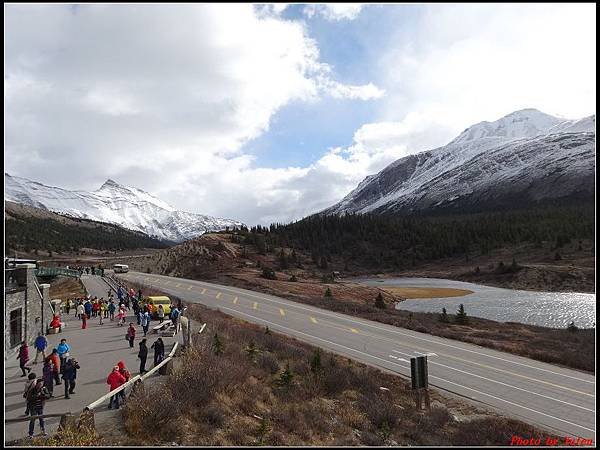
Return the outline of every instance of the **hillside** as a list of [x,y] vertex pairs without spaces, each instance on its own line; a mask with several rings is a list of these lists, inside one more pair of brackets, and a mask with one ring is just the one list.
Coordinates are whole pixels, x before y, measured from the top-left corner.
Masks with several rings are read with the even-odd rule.
[[83,249],[92,249],[100,251],[112,251],[143,248],[167,248],[169,243],[152,238],[142,233],[128,230],[117,225],[63,216],[50,211],[26,206],[7,201],[5,201],[5,254],[11,254],[15,251],[28,254],[53,253],[76,253]]

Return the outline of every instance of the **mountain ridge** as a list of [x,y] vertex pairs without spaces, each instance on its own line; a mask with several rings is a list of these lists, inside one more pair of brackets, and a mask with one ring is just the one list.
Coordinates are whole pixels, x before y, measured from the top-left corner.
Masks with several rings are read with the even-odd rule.
[[5,199],[10,201],[75,217],[116,224],[135,231],[139,231],[153,237],[167,241],[180,242],[196,237],[207,232],[242,226],[243,222],[177,210],[165,202],[140,189],[120,184],[111,179],[107,179],[100,188],[94,191],[70,190],[44,184],[21,177],[13,176],[5,172]]
[[[480,122],[467,128],[454,139],[444,146],[410,155],[396,160],[376,174],[368,176],[338,203],[317,214],[377,213],[400,213],[431,212],[452,206],[456,211],[466,206],[470,209],[491,209],[503,204],[510,204],[511,198],[523,191],[532,195],[526,199],[533,203],[546,199],[568,198],[578,194],[593,195],[595,163],[595,115],[576,120],[561,119],[530,108],[511,113],[493,122]],[[536,188],[529,193],[528,186]]]

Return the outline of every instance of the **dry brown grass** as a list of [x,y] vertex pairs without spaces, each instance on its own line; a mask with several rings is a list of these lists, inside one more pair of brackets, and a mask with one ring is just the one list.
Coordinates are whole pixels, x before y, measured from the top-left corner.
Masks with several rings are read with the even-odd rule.
[[[321,352],[321,368],[312,371],[310,361],[316,350],[312,346],[248,323],[196,304],[189,304],[188,313],[194,319],[208,324],[206,333],[194,336],[193,348],[182,355],[174,372],[165,382],[159,397],[153,392],[141,391],[129,400],[124,410],[125,425],[130,443],[141,444],[174,442],[185,445],[441,445],[466,441],[470,428],[453,418],[453,414],[477,418],[484,417],[496,427],[485,428],[481,441],[501,445],[508,445],[514,429],[538,431],[519,422],[502,419],[454,399],[444,398],[432,391],[432,399],[438,406],[430,412],[421,413],[415,412],[409,384],[406,380],[336,355]],[[287,364],[294,374],[288,386],[281,383],[281,374]],[[222,354],[216,356],[212,349],[215,332],[223,343]],[[246,350],[251,342],[259,350],[259,356],[252,359]],[[381,391],[380,386],[388,387],[389,391]]]
[[474,292],[470,290],[449,288],[419,287],[384,287],[383,290],[399,297],[410,299],[424,299],[435,298],[458,297],[468,295]]

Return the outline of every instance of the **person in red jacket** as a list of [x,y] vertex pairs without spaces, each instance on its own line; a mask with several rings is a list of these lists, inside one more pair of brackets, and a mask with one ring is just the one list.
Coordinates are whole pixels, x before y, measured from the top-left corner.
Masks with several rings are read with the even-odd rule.
[[60,357],[59,356],[56,347],[48,357],[47,360],[49,360],[52,364],[52,372],[56,385],[58,385],[62,384],[60,380],[59,373],[60,373],[61,365]]
[[26,341],[22,341],[22,345],[19,349],[17,357],[20,361],[20,368],[22,371],[22,377],[26,376],[26,371],[27,369],[27,373],[31,372],[31,368],[30,367],[26,367],[26,364],[29,360],[29,349],[28,345]]
[[130,323],[127,332],[127,338],[129,342],[131,348],[133,348],[134,339],[136,334],[136,330],[134,324],[132,323]]
[[[131,378],[131,374],[126,367],[124,361],[120,360],[117,365],[119,368],[119,373],[124,377],[126,382],[130,380]],[[125,390],[119,391],[119,395],[121,399],[121,404],[123,404],[126,400],[125,394]]]
[[[110,392],[116,389],[126,382],[125,378],[119,371],[119,366],[114,366],[112,371],[109,375],[107,379],[107,383],[110,387]],[[117,410],[119,407],[119,393],[111,396],[108,408],[112,409],[113,402]]]

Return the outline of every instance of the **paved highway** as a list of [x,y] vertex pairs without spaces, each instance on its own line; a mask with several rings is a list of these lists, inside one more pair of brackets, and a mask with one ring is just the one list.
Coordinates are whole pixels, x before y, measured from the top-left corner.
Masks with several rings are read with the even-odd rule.
[[132,272],[118,275],[126,280],[135,281],[178,296],[187,302],[203,304],[248,321],[263,325],[306,342],[382,369],[410,377],[410,358],[422,354],[428,354],[430,385],[459,395],[512,417],[537,425],[561,435],[595,440],[595,375],[588,374],[473,345],[336,313],[262,293],[204,282],[157,275]]

